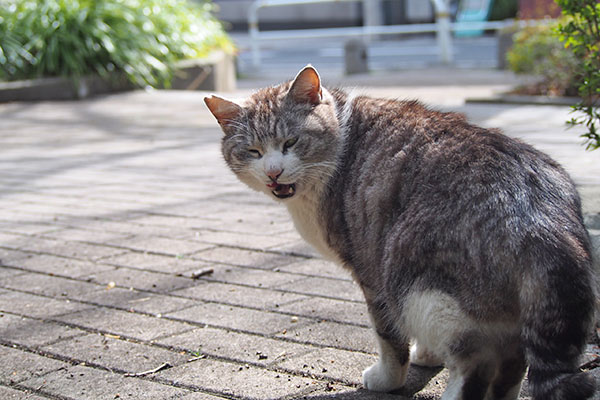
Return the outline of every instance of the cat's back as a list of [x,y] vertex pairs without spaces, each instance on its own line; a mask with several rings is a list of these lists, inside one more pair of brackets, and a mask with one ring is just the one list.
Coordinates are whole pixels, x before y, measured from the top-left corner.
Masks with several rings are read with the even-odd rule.
[[[506,136],[498,131],[478,127],[467,122],[463,115],[431,110],[417,102],[381,100],[362,97],[356,99],[347,134],[347,146],[337,179],[333,184],[330,206],[343,213],[330,212],[330,226],[347,237],[336,244],[345,249],[353,263],[385,262],[386,257],[401,255],[412,263],[439,264],[445,266],[460,265],[494,269],[501,263],[514,263],[529,239],[544,235],[553,236],[553,240],[574,240],[585,244],[586,235],[581,222],[579,198],[571,180],[561,167],[547,155],[518,140]],[[566,226],[575,239],[568,239],[560,231]]]

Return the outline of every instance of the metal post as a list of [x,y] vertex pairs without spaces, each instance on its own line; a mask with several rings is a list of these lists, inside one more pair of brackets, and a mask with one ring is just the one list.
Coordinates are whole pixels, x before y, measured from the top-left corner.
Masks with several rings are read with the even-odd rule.
[[[365,28],[366,32],[370,32],[370,28],[374,26],[379,26],[383,25],[382,6],[380,0],[362,0],[363,24]],[[365,41],[370,41],[376,38],[376,36],[370,33],[365,36]]]
[[436,35],[438,44],[440,61],[444,64],[451,64],[453,61],[452,46],[451,27],[449,7],[449,0],[431,0],[435,10],[437,28]]
[[258,11],[261,6],[260,0],[257,0],[252,2],[249,8],[248,15],[248,21],[250,37],[250,42],[252,57],[252,61],[253,67],[257,68],[260,67],[261,62],[259,37],[258,20]]

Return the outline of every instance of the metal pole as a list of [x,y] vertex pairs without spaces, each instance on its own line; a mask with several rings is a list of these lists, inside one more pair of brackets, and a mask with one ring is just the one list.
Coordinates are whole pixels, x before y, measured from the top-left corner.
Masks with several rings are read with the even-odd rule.
[[252,57],[252,61],[253,67],[257,68],[260,67],[261,62],[259,37],[258,20],[258,11],[261,6],[261,0],[256,0],[250,5],[248,13],[248,22],[250,37],[250,42]]
[[453,61],[452,46],[451,27],[449,7],[449,0],[431,0],[435,10],[437,29],[436,35],[438,44],[439,54],[440,61],[444,64],[451,64]]

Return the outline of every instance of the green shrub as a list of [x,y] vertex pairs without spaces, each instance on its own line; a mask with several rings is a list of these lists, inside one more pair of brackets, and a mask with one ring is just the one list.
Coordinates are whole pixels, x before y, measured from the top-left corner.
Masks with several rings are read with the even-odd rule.
[[514,34],[514,44],[512,48],[507,54],[507,59],[510,69],[517,73],[533,74],[542,78],[538,89],[548,95],[577,95],[578,78],[575,72],[578,61],[574,55],[564,47],[555,32],[557,24],[553,23],[527,27]]
[[114,71],[122,71],[134,84],[156,86],[168,84],[173,72],[173,64],[181,59],[202,57],[216,48],[233,51],[232,44],[219,23],[210,13],[211,3],[196,4],[180,0],[0,0],[0,80],[13,80],[55,76],[67,76],[75,79],[90,74],[98,74],[105,77]]
[[588,131],[581,136],[586,140],[587,148],[592,150],[600,147],[600,113],[599,109],[600,103],[600,3],[596,0],[556,0],[561,7],[564,15],[568,17],[558,28],[558,32],[567,49],[577,58],[576,72],[581,78],[578,85],[578,94],[582,97],[582,101],[573,107],[573,111],[579,115],[568,122],[572,125],[584,125]]

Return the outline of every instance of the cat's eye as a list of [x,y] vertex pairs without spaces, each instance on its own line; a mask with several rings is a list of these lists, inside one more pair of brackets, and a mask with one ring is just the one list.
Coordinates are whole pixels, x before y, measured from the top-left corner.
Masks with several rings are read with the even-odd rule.
[[285,152],[290,148],[295,145],[298,139],[299,138],[291,138],[284,143],[283,150]]
[[247,150],[254,158],[261,158],[262,156],[261,152],[257,149],[252,148]]

